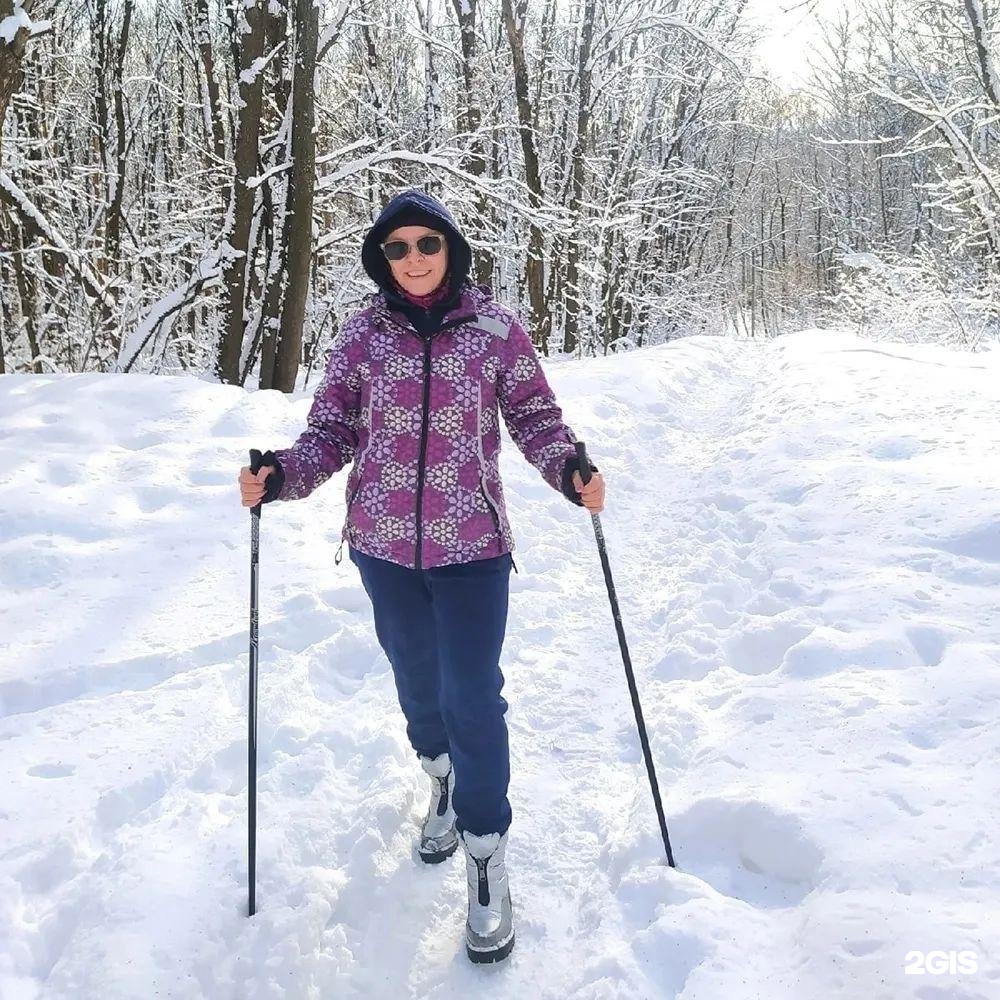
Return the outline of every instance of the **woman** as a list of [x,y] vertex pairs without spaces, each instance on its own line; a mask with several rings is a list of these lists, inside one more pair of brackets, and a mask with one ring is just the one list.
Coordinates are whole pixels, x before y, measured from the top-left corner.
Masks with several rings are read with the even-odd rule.
[[495,302],[487,286],[470,283],[471,250],[446,207],[427,194],[413,188],[390,200],[364,239],[361,262],[380,291],[346,321],[332,348],[304,430],[291,448],[268,451],[256,477],[245,466],[239,474],[243,505],[304,498],[353,459],[346,490],[347,508],[336,563],[345,540],[372,604],[377,637],[391,664],[408,737],[433,787],[417,850],[423,861],[437,864],[453,854],[461,840],[465,849],[469,898],[466,944],[472,962],[491,962],[506,958],[514,944],[514,932],[505,857],[511,810],[508,799],[509,751],[499,662],[506,626],[513,543],[500,479],[498,407],[517,446],[554,489],[594,513],[603,510],[604,484],[599,471],[583,486],[571,430],[566,426],[527,333],[514,313]]

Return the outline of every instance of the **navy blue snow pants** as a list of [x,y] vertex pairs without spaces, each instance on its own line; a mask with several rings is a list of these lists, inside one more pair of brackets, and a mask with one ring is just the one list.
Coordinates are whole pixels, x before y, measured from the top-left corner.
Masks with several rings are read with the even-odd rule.
[[454,803],[457,830],[479,835],[508,830],[512,811],[507,797],[510,773],[508,735],[504,714],[508,706],[501,694],[504,678],[499,665],[508,612],[509,576],[512,563],[510,554],[465,563],[415,570],[350,549],[349,556],[359,570],[364,588],[372,602],[376,635],[392,667],[400,706],[406,719],[406,734],[418,756],[434,757],[448,751],[454,770]]

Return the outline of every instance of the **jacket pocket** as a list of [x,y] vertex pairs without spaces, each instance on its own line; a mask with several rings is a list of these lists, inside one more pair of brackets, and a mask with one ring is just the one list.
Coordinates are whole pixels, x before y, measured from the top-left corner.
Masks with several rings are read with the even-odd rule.
[[477,435],[477,448],[479,471],[479,482],[480,490],[494,518],[497,533],[505,543],[509,545],[503,519],[498,504],[490,492],[487,481],[486,464],[483,448],[482,417],[482,384],[477,383],[477,409],[476,413]]
[[364,480],[364,467],[368,452],[371,447],[373,434],[372,427],[373,392],[369,398],[369,403],[367,411],[367,429],[368,437],[364,451],[357,457],[357,479],[347,501],[345,517],[341,533],[342,542],[346,536],[352,507]]
[[485,480],[485,474],[481,472],[479,483],[481,492],[486,501],[495,521],[496,532],[503,537],[503,533],[500,514],[498,508],[488,490]]

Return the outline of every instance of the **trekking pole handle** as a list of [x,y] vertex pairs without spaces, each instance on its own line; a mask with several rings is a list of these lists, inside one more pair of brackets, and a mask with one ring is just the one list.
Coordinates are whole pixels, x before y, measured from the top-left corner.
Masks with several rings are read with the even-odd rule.
[[586,485],[591,480],[592,476],[591,464],[586,453],[586,447],[583,441],[575,441],[575,447],[579,464],[579,470],[583,484]]
[[[262,466],[262,452],[257,449],[250,449],[250,469],[252,474],[256,475]],[[259,516],[261,512],[262,502],[251,508],[251,513]]]

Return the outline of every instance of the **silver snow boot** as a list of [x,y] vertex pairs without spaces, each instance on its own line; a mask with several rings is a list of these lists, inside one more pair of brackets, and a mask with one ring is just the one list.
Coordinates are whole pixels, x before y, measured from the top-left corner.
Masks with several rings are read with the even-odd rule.
[[432,792],[427,814],[422,826],[418,853],[425,863],[434,864],[442,862],[454,853],[458,845],[458,837],[455,827],[455,812],[453,806],[454,775],[449,754],[443,753],[433,759],[423,756],[419,757],[422,768],[432,779]]
[[508,835],[495,833],[477,836],[465,831],[462,838],[466,853],[467,878],[469,899],[466,939],[468,957],[475,963],[492,963],[507,958],[514,944],[511,899],[505,862],[505,851]]

